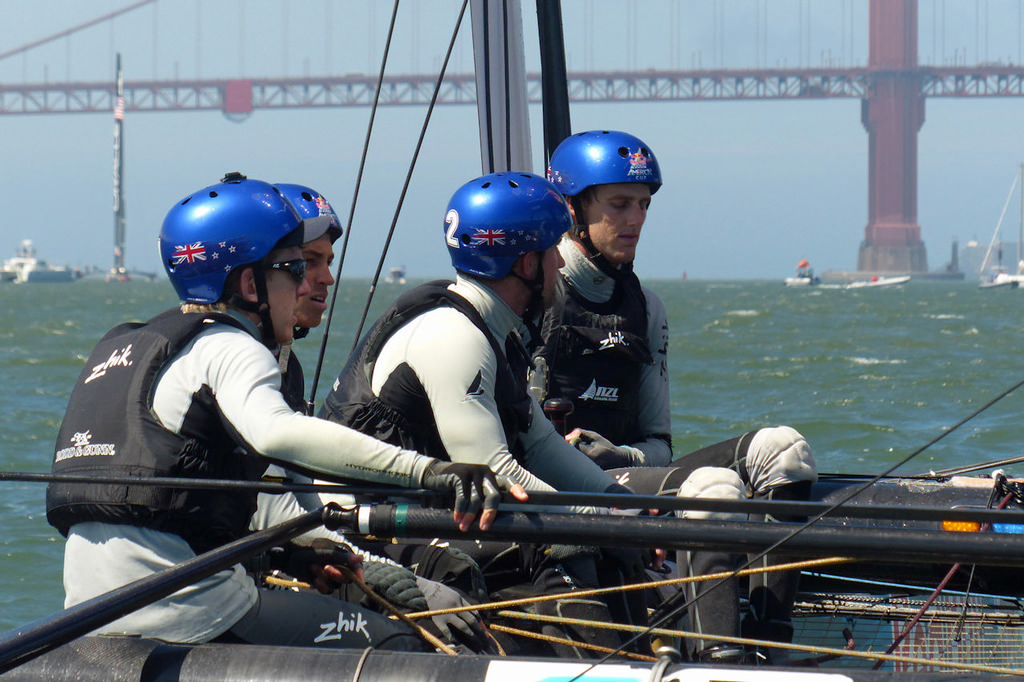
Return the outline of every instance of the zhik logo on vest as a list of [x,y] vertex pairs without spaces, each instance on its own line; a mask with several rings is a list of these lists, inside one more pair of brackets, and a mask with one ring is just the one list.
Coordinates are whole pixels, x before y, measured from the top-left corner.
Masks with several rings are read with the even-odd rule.
[[628,344],[622,331],[611,331],[606,338],[600,341],[599,346],[599,350],[607,350],[615,347],[628,345]]
[[606,387],[597,385],[596,380],[592,380],[592,382],[589,386],[579,397],[580,400],[589,400],[605,402],[617,402],[619,398],[618,391],[618,387]]
[[115,349],[105,361],[93,367],[90,376],[85,379],[83,384],[86,384],[105,375],[108,369],[119,367],[130,367],[132,363],[130,359],[130,355],[133,345],[129,344],[122,349]]

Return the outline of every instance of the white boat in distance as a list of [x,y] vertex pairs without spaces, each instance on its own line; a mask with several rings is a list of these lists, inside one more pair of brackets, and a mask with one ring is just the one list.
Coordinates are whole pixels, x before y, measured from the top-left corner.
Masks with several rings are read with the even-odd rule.
[[1013,275],[1003,271],[1000,271],[979,282],[979,288],[1017,288],[1024,279],[1024,275]]
[[910,275],[895,276],[889,277],[878,277],[877,275],[869,279],[850,282],[846,284],[844,288],[850,289],[857,288],[880,287],[885,287],[901,285],[907,282],[911,279]]
[[406,284],[406,271],[404,266],[399,267],[394,267],[390,268],[389,272],[385,279],[386,283],[397,284]]
[[814,274],[813,268],[811,268],[807,259],[802,259],[797,266],[797,271],[795,276],[784,279],[784,286],[807,286],[818,285],[821,281],[819,277]]
[[[1024,280],[1024,255],[1022,255],[1022,239],[1024,239],[1024,191],[1019,194],[1020,204],[1018,221],[1019,231],[1017,246],[1017,265],[1015,274],[1007,272],[1002,266],[1002,243],[999,237],[1000,228],[1011,199],[1024,180],[1024,164],[1020,164],[1019,169],[1008,195],[984,260],[979,270],[980,279],[979,288],[1017,288]],[[992,266],[989,261],[995,247],[997,255],[996,264]],[[985,275],[986,270],[990,270],[989,274]]]
[[63,266],[54,266],[41,259],[37,258],[32,240],[23,240],[16,252],[16,256],[5,260],[0,268],[0,279],[17,283],[70,282],[78,279],[81,275],[80,271]]

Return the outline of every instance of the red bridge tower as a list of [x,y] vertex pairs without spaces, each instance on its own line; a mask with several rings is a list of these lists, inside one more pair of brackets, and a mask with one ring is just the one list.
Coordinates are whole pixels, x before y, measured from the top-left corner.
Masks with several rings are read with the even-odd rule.
[[917,0],[870,0],[870,18],[869,71],[873,72],[873,85],[862,103],[862,122],[869,135],[868,222],[858,256],[858,271],[927,272],[926,252],[917,218],[917,134],[924,121],[924,98],[918,66],[918,23]]

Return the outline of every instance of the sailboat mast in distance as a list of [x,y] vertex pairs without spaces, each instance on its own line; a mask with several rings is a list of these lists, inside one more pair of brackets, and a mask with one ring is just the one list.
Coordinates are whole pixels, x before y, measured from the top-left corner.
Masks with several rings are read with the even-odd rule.
[[1019,164],[1018,180],[1019,200],[1020,204],[1018,222],[1017,261],[1017,274],[1020,275],[1024,274],[1024,256],[1022,256],[1022,243],[1024,243],[1024,163]]
[[116,277],[123,277],[127,275],[124,256],[125,242],[125,215],[122,186],[123,168],[123,125],[124,111],[123,78],[121,62],[121,53],[116,54],[116,81],[114,105],[114,134],[113,191],[114,239],[114,260],[111,274]]

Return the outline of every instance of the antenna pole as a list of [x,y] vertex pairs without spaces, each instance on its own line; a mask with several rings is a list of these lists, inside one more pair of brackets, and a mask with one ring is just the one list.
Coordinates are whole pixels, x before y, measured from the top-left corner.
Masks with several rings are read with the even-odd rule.
[[122,182],[123,174],[123,125],[124,111],[123,78],[121,59],[121,54],[117,52],[116,59],[115,92],[114,105],[113,182],[114,254],[111,276],[118,278],[126,276],[124,253],[125,245],[125,213]]

